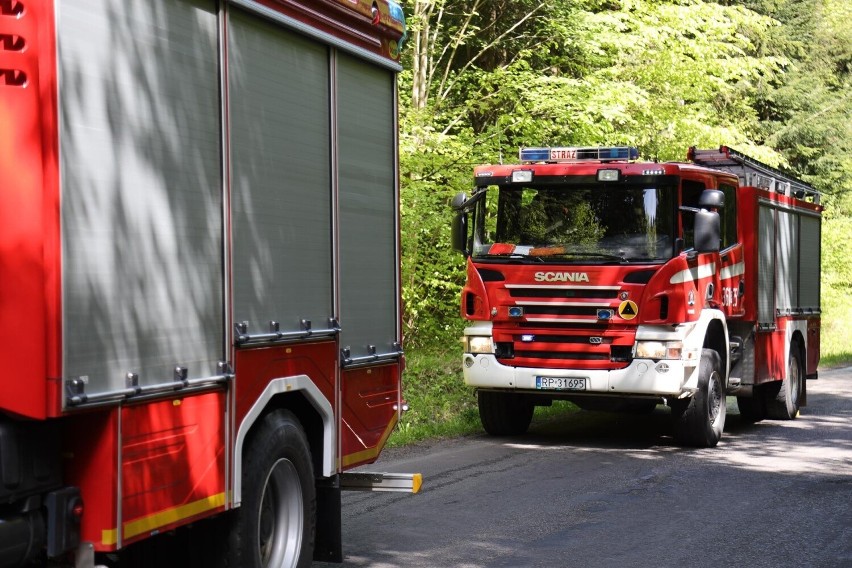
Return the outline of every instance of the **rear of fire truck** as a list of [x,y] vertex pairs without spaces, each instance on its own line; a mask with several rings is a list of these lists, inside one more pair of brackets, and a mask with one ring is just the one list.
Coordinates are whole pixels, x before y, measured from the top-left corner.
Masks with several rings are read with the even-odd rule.
[[[399,258],[399,212],[396,78],[405,26],[401,5],[388,0],[0,0],[0,357],[7,365],[0,377],[0,566],[72,564],[86,568],[118,558],[125,565],[288,567],[341,559],[341,490],[417,490],[419,475],[351,473],[352,468],[375,462],[403,412]],[[190,540],[187,546],[169,546],[165,534]]]
[[750,209],[736,206],[741,181],[736,174],[690,163],[639,162],[636,148],[522,148],[519,164],[477,166],[474,193],[455,197],[454,246],[467,256],[467,280],[462,293],[461,314],[470,322],[464,333],[463,369],[466,383],[476,388],[482,425],[492,435],[515,435],[527,431],[535,406],[566,398],[584,409],[650,412],[660,403],[672,407],[675,436],[682,444],[715,447],[724,430],[726,392],[753,379],[729,381],[730,370],[741,362],[744,340],[730,331],[735,321],[747,336],[756,324],[744,321],[755,289],[744,275],[750,250],[736,230],[748,233],[749,219],[736,217]]

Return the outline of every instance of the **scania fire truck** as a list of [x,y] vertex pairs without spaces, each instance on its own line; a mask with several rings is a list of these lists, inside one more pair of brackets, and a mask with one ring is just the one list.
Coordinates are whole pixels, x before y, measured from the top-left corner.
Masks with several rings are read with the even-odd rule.
[[405,407],[399,387],[404,358],[401,344],[396,73],[405,26],[401,6],[389,0],[0,0],[0,357],[5,369],[0,375],[0,567],[36,564],[91,566],[142,557],[165,542],[154,535],[192,535],[200,554],[167,565],[303,566],[315,558],[341,561],[340,492],[345,489],[415,491],[419,475],[349,472],[376,460]]
[[817,379],[820,333],[820,194],[808,184],[725,146],[709,150],[689,149],[688,163],[641,162],[637,149],[629,147],[553,147],[521,149],[519,164],[477,166],[474,193],[456,195],[453,243],[467,258],[467,277],[461,300],[461,315],[470,322],[464,333],[463,378],[476,389],[483,428],[492,435],[516,435],[526,432],[536,405],[550,405],[554,399],[568,399],[582,408],[612,411],[650,412],[659,404],[670,406],[675,438],[686,446],[715,447],[723,433],[727,395],[733,395],[745,420],[794,419],[806,401],[806,379]]

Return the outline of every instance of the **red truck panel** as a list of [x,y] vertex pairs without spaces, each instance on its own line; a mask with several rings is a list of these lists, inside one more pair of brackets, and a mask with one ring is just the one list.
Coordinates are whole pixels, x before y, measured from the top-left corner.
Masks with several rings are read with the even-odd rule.
[[122,451],[121,456],[122,488],[122,540],[124,544],[149,536],[152,532],[171,528],[224,509],[226,501],[225,476],[225,413],[226,395],[224,391],[210,393],[127,407],[122,410]]
[[398,420],[400,400],[400,370],[397,364],[355,369],[342,372],[342,392],[341,465],[344,470],[363,464],[374,462],[377,458]]
[[786,337],[786,324],[788,320],[779,319],[779,326],[776,330],[769,332],[760,332],[755,334],[755,384],[761,384],[765,382],[781,379],[786,376],[787,363],[785,359]]
[[[80,487],[84,506],[81,540],[93,542],[97,551],[108,551],[145,537],[155,530],[161,531],[187,523],[199,517],[224,509],[226,500],[225,479],[225,391],[219,391],[82,414],[67,419],[66,462],[67,483]],[[121,531],[119,535],[119,494],[121,511]]]
[[4,12],[0,17],[0,124],[0,231],[0,359],[17,362],[14,373],[4,373],[0,378],[0,391],[16,393],[14,397],[4,397],[2,408],[9,412],[39,419],[55,412],[53,405],[49,410],[45,376],[57,377],[59,373],[59,249],[55,75],[55,51],[52,16],[53,2],[32,0],[25,2],[14,1],[4,3]]
[[236,397],[235,424],[239,425],[272,379],[302,375],[310,377],[332,406],[335,407],[335,386],[338,351],[337,343],[332,341],[305,344],[299,344],[252,349],[238,350],[235,356],[235,369],[237,377],[235,381]]
[[117,504],[118,486],[119,409],[114,407],[68,418],[66,433],[65,471],[67,484],[80,488],[84,509],[81,524],[81,541],[93,542],[97,550],[106,551],[115,549],[117,544]]

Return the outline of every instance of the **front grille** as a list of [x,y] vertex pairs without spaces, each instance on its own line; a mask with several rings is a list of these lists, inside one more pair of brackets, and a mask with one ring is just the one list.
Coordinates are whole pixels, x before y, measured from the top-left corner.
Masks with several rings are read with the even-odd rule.
[[524,325],[504,329],[495,324],[493,332],[497,346],[496,355],[504,364],[520,367],[568,368],[579,369],[616,369],[626,367],[632,359],[632,349],[635,330],[624,326],[609,328],[605,326],[567,326],[566,324],[534,327],[528,322]]
[[519,322],[517,327],[527,329],[558,330],[564,330],[568,329],[573,330],[600,331],[604,331],[612,328],[613,326],[605,322],[599,323],[587,323],[533,322]]
[[597,316],[597,313],[600,308],[596,307],[569,306],[551,305],[542,305],[530,306],[519,303],[523,308],[526,315],[563,315],[586,316]]
[[578,288],[552,287],[548,286],[542,287],[513,287],[507,286],[511,298],[539,298],[562,299],[570,298],[585,299],[616,299],[618,294],[618,289],[612,289],[608,288],[600,289]]
[[[617,317],[620,288],[615,286],[603,286],[560,284],[507,284],[500,300],[499,313],[506,313],[509,308],[521,308],[524,314],[514,321],[494,322],[493,331],[494,339],[499,347],[496,354],[498,359],[505,364],[518,367],[533,367],[561,369],[616,369],[626,367],[631,361],[635,326]],[[604,317],[599,319],[602,311]]]
[[559,359],[585,361],[610,361],[609,355],[602,353],[563,352],[557,351],[528,351],[516,350],[515,354],[515,358],[538,359]]
[[[544,335],[534,335],[534,342],[539,343],[570,344],[578,344],[585,345],[596,344],[607,345],[612,343],[613,337],[604,337],[584,335],[562,335],[564,334]],[[517,342],[523,342],[522,335],[516,335],[513,339]],[[599,342],[593,340],[592,337],[599,337]]]

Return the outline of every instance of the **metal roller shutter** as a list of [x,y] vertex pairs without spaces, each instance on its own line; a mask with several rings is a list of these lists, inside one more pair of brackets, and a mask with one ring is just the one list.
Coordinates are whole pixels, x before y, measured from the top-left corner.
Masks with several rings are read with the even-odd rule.
[[798,243],[798,225],[797,214],[785,211],[777,211],[777,246],[776,263],[777,275],[776,308],[783,315],[789,315],[797,308],[798,300],[798,278],[799,274],[798,263],[799,248]]
[[87,377],[86,393],[103,393],[125,388],[126,373],[135,372],[142,386],[174,381],[174,365],[186,366],[190,378],[216,375],[216,363],[223,358],[223,318],[222,211],[217,19],[214,1],[155,0],[149,1],[58,0],[57,7],[60,127],[61,209],[63,252],[63,349],[65,378]]
[[269,321],[278,321],[282,332],[300,331],[302,320],[309,320],[314,328],[328,328],[333,309],[331,202],[330,89],[328,48],[261,19],[233,10],[229,21],[229,93],[232,178],[233,268],[234,321],[249,322],[249,335],[269,332]]
[[801,244],[799,270],[799,307],[804,310],[820,310],[820,265],[821,223],[819,217],[804,215],[799,216]]
[[341,346],[350,350],[352,358],[369,356],[373,345],[377,356],[397,352],[398,327],[397,301],[398,297],[397,246],[395,123],[391,111],[395,101],[394,78],[392,72],[372,66],[341,53],[337,59],[337,97],[339,172],[340,242],[340,300]]
[[774,326],[775,322],[775,223],[775,210],[761,205],[759,209],[759,221],[758,225],[759,235],[758,266],[758,323],[763,325]]

